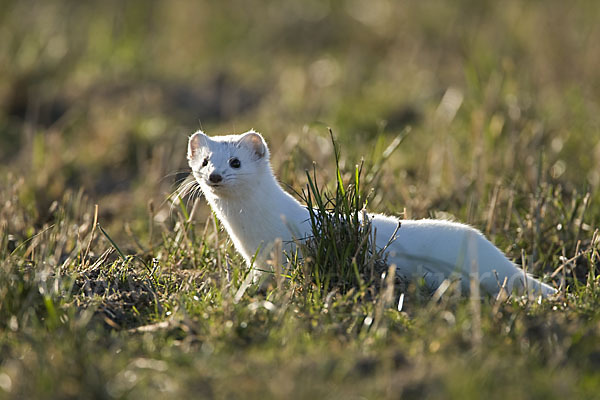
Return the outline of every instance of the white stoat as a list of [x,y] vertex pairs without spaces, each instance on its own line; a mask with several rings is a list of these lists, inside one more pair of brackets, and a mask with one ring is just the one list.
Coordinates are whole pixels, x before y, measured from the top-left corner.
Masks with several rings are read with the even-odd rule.
[[[292,244],[295,239],[308,237],[312,234],[308,209],[281,188],[272,172],[267,144],[259,133],[252,131],[243,134],[209,137],[200,131],[190,136],[187,156],[194,176],[212,209],[225,227],[235,246],[250,266],[256,254],[255,264],[263,262],[271,251],[273,243],[279,238],[284,243]],[[506,281],[506,291],[523,293],[525,286],[531,294],[541,293],[544,297],[556,293],[555,289],[526,274],[506,258],[503,253],[474,228],[463,224],[442,220],[402,220],[379,214],[369,214],[376,234],[376,244],[380,249],[387,245],[388,263],[396,265],[398,274],[409,278],[422,277],[432,286],[438,285],[445,279],[452,276],[460,276],[463,288],[468,288],[472,271],[478,271],[480,288],[489,295],[496,295],[500,289],[499,283]]]

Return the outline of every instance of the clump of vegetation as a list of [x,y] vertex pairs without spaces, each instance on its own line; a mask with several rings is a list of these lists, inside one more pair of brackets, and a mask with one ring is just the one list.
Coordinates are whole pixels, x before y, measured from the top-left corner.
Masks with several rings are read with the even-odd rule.
[[309,211],[312,235],[301,247],[303,259],[319,292],[328,293],[334,288],[344,293],[351,289],[364,289],[380,282],[381,275],[387,273],[386,254],[385,248],[378,249],[375,245],[376,234],[366,213],[366,197],[362,190],[361,183],[362,165],[356,165],[350,184],[344,185],[339,163],[340,159],[339,149],[330,130],[335,159],[336,177],[336,187],[333,195],[327,191],[320,189],[317,180],[316,167],[313,168],[312,176],[307,170],[307,185],[301,196]]

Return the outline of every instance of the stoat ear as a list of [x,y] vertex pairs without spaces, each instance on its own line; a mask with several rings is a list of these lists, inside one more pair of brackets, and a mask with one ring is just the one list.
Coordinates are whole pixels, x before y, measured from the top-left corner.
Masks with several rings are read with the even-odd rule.
[[201,149],[208,146],[208,137],[202,131],[198,131],[192,135],[189,139],[188,148],[188,152],[187,156],[189,160],[194,159],[200,151]]
[[244,133],[237,143],[246,147],[250,150],[257,160],[262,158],[268,155],[268,149],[267,145],[262,136],[258,133],[253,131],[248,131],[250,132]]

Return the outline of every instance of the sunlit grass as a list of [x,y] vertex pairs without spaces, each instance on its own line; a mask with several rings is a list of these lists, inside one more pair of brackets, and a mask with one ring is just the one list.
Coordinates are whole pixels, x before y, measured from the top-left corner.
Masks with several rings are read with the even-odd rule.
[[[185,203],[173,210],[172,225],[164,228],[147,253],[131,252],[94,221],[94,210],[84,196],[69,193],[56,205],[51,223],[35,231],[25,223],[27,212],[18,199],[22,186],[1,194],[15,201],[2,210],[14,216],[20,232],[37,232],[24,242],[4,234],[0,297],[3,391],[18,396],[67,396],[85,392],[106,398],[155,393],[166,397],[196,393],[211,397],[243,396],[248,398],[326,396],[333,390],[339,395],[359,393],[369,397],[394,397],[390,391],[412,397],[470,396],[484,394],[497,398],[510,382],[510,393],[533,389],[538,393],[553,393],[553,386],[565,395],[593,394],[597,387],[588,383],[598,377],[593,366],[597,350],[598,320],[597,238],[579,244],[580,257],[569,261],[580,266],[564,274],[565,294],[559,301],[538,303],[520,299],[501,302],[483,301],[477,327],[468,300],[448,292],[439,300],[416,295],[415,289],[364,271],[377,255],[365,248],[364,258],[348,256],[361,252],[355,247],[364,245],[357,216],[364,202],[359,197],[361,171],[356,167],[349,187],[339,169],[334,196],[318,190],[311,177],[307,190],[315,206],[329,211],[331,218],[314,224],[326,232],[304,256],[313,257],[307,270],[300,262],[289,279],[275,280],[262,292],[248,286],[239,296],[249,273],[216,226],[191,222]],[[320,259],[331,252],[319,253],[322,246],[336,249],[342,260]],[[343,232],[359,235],[354,239],[337,240]],[[480,330],[481,340],[473,341],[474,329]],[[579,225],[564,225],[576,234]],[[544,373],[555,380],[543,380]]]

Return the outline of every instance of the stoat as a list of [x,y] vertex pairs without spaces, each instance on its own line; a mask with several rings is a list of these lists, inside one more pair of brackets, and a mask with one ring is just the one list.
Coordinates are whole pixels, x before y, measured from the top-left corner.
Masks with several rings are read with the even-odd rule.
[[[244,258],[249,267],[264,262],[272,249],[273,243],[278,239],[291,246],[295,241],[312,235],[308,208],[282,189],[275,177],[271,167],[268,146],[260,134],[252,130],[240,135],[215,136],[210,137],[199,131],[189,138],[187,157],[193,174],[210,206],[227,231],[237,250]],[[469,288],[472,271],[478,271],[479,288],[490,295],[497,295],[504,281],[506,292],[540,294],[545,297],[557,293],[554,288],[526,274],[512,262],[479,231],[467,225],[443,220],[426,219],[418,220],[403,220],[379,214],[367,214],[376,235],[376,244],[380,249],[387,245],[387,263],[396,266],[398,274],[409,279],[420,277],[425,279],[425,283],[434,286],[453,276],[460,276],[463,289]]]

